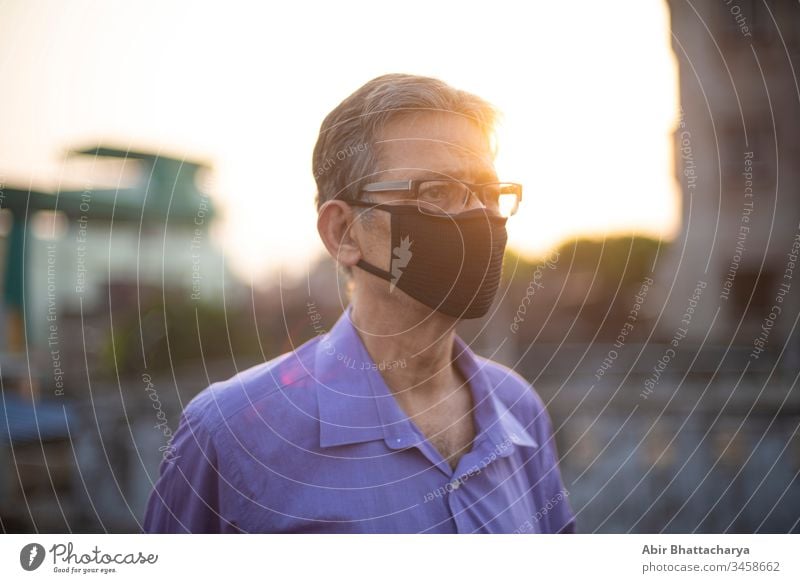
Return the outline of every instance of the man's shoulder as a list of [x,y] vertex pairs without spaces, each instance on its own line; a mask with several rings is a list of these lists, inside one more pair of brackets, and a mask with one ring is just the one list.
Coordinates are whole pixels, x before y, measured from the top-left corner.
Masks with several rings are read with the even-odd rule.
[[503,364],[476,355],[479,364],[491,383],[493,392],[502,403],[510,410],[519,411],[528,415],[532,414],[537,415],[545,408],[541,398],[531,383],[515,370]]
[[270,406],[279,406],[286,402],[286,398],[279,398],[291,392],[293,397],[306,398],[315,396],[309,395],[314,376],[314,359],[318,338],[314,338],[296,349],[241,371],[226,380],[214,382],[191,399],[184,409],[184,414],[200,422],[211,431],[235,417],[243,411],[264,405],[265,401],[270,401]]
[[553,425],[548,411],[544,402],[534,387],[520,374],[507,366],[479,357],[484,371],[489,379],[493,392],[505,407],[539,444],[550,443],[553,437]]

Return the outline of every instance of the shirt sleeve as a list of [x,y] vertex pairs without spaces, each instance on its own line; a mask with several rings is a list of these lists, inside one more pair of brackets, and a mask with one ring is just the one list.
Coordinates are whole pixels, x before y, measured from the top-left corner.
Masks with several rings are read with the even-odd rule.
[[231,495],[232,487],[220,471],[218,451],[212,436],[201,419],[196,419],[188,407],[182,415],[170,447],[160,464],[160,475],[148,500],[142,530],[146,533],[205,533],[240,532],[235,524],[223,516],[224,495]]
[[570,493],[564,485],[559,466],[559,458],[551,420],[547,411],[538,395],[534,392],[538,407],[536,424],[537,428],[536,434],[542,445],[541,457],[542,485],[543,485],[539,511],[543,517],[545,533],[574,534],[576,530],[576,520],[568,498]]
[[548,477],[550,500],[552,504],[552,509],[548,520],[550,532],[555,532],[561,534],[574,534],[576,530],[576,521],[568,498],[570,494],[563,482],[558,462],[559,458],[557,451],[555,437],[549,417],[544,411],[549,440],[546,444],[545,459],[549,472]]

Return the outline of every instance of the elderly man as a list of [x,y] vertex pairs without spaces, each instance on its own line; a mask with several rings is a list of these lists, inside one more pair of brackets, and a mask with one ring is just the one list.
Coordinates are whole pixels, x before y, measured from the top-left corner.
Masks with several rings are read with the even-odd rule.
[[499,285],[506,238],[505,224],[521,200],[521,185],[497,180],[491,144],[495,110],[484,100],[432,78],[394,74],[373,79],[342,102],[324,119],[312,160],[318,188],[318,232],[329,253],[350,278],[351,301],[333,328],[291,352],[210,386],[187,405],[147,507],[143,530],[150,532],[477,533],[574,532],[575,522],[559,472],[551,422],[540,398],[521,375],[476,355],[453,331],[460,318],[478,318],[488,313]]

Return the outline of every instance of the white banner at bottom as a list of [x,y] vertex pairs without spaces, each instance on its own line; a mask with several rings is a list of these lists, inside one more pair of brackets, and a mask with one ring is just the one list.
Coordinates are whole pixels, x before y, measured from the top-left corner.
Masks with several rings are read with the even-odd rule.
[[559,580],[664,581],[756,581],[760,582],[799,581],[800,536],[792,535],[392,535],[56,535],[17,534],[0,536],[0,581],[136,581],[219,581],[223,583],[257,575],[260,580],[312,580],[330,582],[391,582],[430,581],[444,576],[449,581],[512,581]]

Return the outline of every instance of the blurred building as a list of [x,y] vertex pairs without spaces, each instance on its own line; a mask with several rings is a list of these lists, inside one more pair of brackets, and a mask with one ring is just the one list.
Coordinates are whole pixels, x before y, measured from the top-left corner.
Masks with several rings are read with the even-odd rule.
[[[120,530],[132,530],[151,486],[143,469],[154,475],[166,438],[152,407],[156,402],[174,431],[181,406],[175,379],[165,378],[163,367],[170,364],[171,353],[163,349],[172,331],[172,352],[182,355],[193,340],[188,332],[199,328],[195,313],[205,314],[210,306],[224,314],[223,297],[238,303],[245,288],[226,272],[222,253],[212,241],[210,231],[216,212],[210,195],[211,169],[207,163],[134,150],[94,147],[72,152],[65,166],[77,166],[79,190],[63,187],[52,192],[5,184],[0,187],[0,265],[2,273],[0,369],[3,397],[0,413],[0,518],[11,531]],[[180,372],[185,363],[176,358],[177,373],[194,394],[208,384],[201,368],[188,375]],[[181,328],[168,314],[181,313]],[[107,186],[96,186],[98,174]],[[157,356],[166,355],[155,367]]]
[[673,47],[679,67],[681,118],[675,133],[676,176],[682,188],[682,231],[659,275],[666,338],[673,336],[700,281],[704,284],[686,336],[693,341],[735,349],[744,360],[763,341],[764,354],[750,360],[774,363],[782,349],[787,349],[778,367],[789,372],[800,369],[800,335],[796,334],[795,319],[800,303],[800,264],[792,267],[791,251],[800,240],[800,106],[798,79],[800,60],[800,7],[793,1],[732,0],[700,3],[670,0]]
[[[112,188],[96,188],[88,177],[84,189],[43,192],[6,184],[2,208],[5,237],[0,238],[4,250],[2,311],[6,333],[0,341],[0,348],[7,358],[28,350],[41,367],[30,367],[37,371],[48,371],[41,380],[51,386],[53,361],[82,362],[84,345],[91,355],[96,344],[105,342],[104,331],[97,328],[94,316],[107,316],[111,309],[135,311],[150,294],[181,289],[187,301],[221,302],[225,279],[222,254],[210,243],[209,228],[215,216],[214,204],[202,184],[211,171],[207,164],[145,152],[99,147],[76,151],[72,157],[88,159],[94,167],[110,163],[115,166],[119,184]],[[75,351],[75,359],[70,358],[70,349]]]

